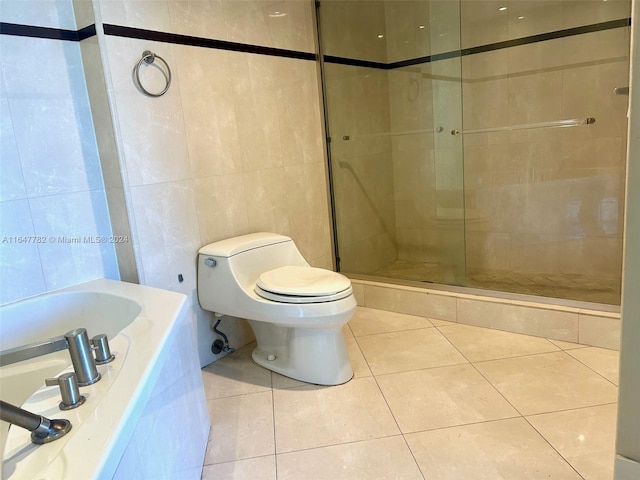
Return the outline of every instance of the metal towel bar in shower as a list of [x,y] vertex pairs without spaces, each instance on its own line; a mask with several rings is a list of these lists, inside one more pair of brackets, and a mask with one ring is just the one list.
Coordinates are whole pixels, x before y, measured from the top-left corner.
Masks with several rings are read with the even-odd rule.
[[[146,95],[152,97],[159,97],[165,94],[169,88],[171,83],[171,71],[167,62],[161,57],[146,49],[143,53],[141,58],[134,68],[134,75],[138,88]],[[162,73],[166,81],[166,85],[163,90],[158,93],[153,93],[147,90],[142,84],[140,77],[140,69],[143,64],[150,65],[154,63],[155,59],[159,60],[164,64],[164,68],[160,67],[157,67]]]
[[589,118],[575,119],[570,119],[536,123],[520,125],[515,125],[500,127],[491,127],[479,129],[457,130],[452,130],[451,135],[460,135],[480,133],[486,133],[508,131],[543,128],[554,128],[571,127],[594,124],[597,120],[593,117],[587,117]]

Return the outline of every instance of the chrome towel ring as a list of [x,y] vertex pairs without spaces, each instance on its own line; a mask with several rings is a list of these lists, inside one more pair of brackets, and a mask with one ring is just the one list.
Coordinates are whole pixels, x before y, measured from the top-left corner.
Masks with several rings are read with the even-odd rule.
[[[138,87],[143,93],[151,97],[159,97],[165,94],[169,88],[171,83],[171,71],[167,62],[161,57],[146,49],[142,54],[142,57],[134,68],[134,76]],[[142,84],[140,80],[140,69],[143,64],[152,65],[156,59],[160,60],[164,65],[164,69],[160,66],[156,67],[162,72],[166,81],[166,85],[162,91],[158,93],[149,92]]]

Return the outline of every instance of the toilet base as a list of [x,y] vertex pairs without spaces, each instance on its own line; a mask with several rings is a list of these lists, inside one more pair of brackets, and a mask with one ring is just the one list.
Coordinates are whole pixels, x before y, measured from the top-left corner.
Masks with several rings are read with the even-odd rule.
[[293,379],[313,384],[324,385],[338,385],[348,382],[353,376],[353,372],[350,362],[343,332],[341,326],[334,326],[323,328],[309,328],[287,327],[260,321],[247,320],[256,337],[257,345],[252,354],[253,360],[260,366]]

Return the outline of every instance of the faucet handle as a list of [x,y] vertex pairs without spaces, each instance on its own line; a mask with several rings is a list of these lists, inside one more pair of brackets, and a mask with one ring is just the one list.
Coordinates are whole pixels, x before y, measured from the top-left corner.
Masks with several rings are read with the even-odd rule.
[[90,342],[91,344],[91,349],[94,350],[95,360],[96,365],[102,365],[110,362],[115,359],[115,355],[111,354],[110,348],[107,336],[106,334],[100,334],[91,338]]
[[62,400],[59,405],[60,410],[69,410],[78,407],[84,403],[86,399],[84,396],[80,395],[77,379],[75,373],[64,373],[58,377],[45,379],[45,385],[50,386],[59,386]]

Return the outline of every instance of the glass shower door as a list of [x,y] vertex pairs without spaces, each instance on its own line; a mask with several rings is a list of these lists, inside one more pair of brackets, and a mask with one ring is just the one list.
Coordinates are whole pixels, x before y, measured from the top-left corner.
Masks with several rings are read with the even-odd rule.
[[422,282],[464,285],[465,281],[464,205],[462,139],[450,133],[462,124],[460,57],[460,36],[459,1],[320,1],[318,13],[323,62],[326,113],[329,142],[338,266],[342,272]]

